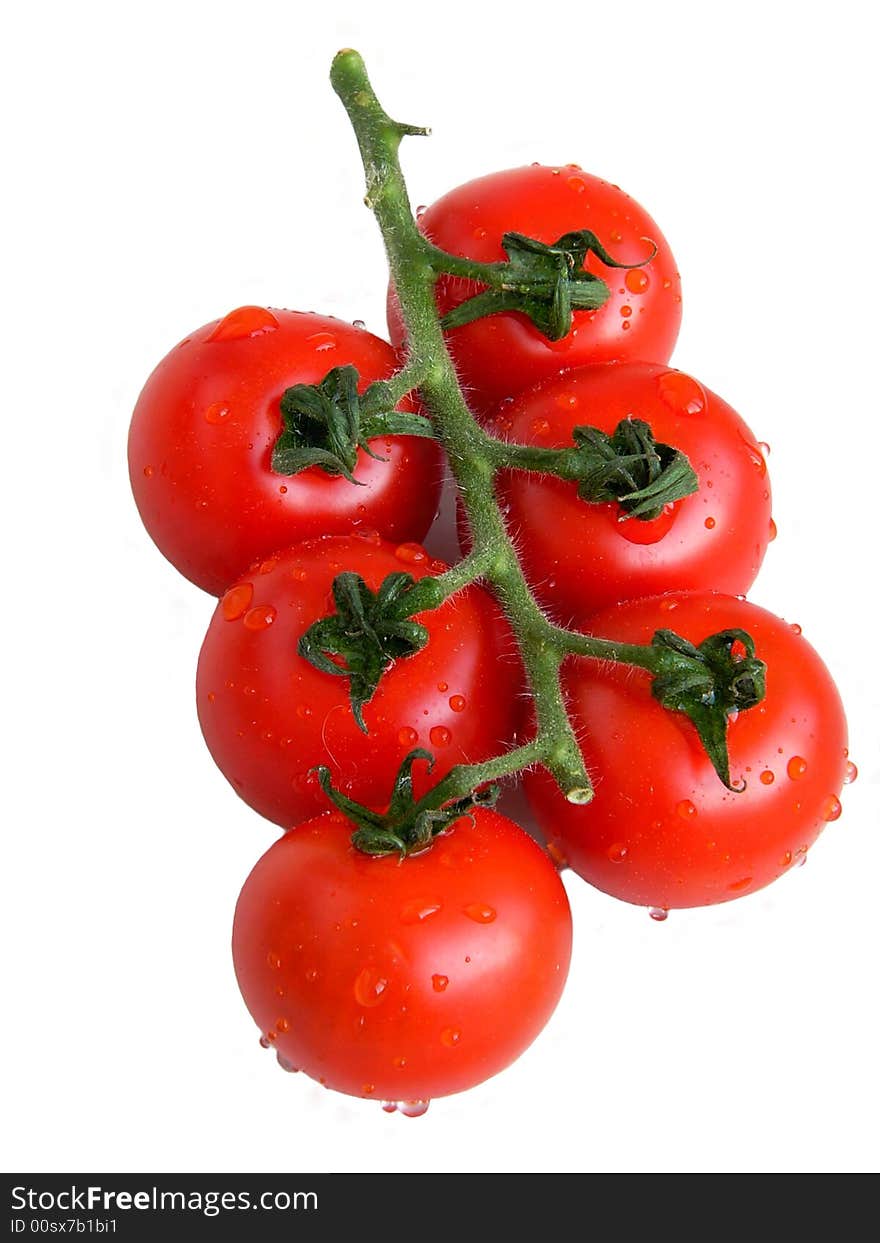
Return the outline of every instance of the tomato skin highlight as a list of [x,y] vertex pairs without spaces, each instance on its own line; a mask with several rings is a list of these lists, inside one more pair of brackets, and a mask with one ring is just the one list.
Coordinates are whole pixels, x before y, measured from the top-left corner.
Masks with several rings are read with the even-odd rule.
[[[612,294],[597,311],[574,311],[572,329],[561,341],[549,342],[523,314],[516,312],[493,315],[447,331],[446,340],[471,408],[480,416],[490,413],[502,401],[565,368],[616,360],[669,361],[678,336],[682,311],[680,280],[673,254],[657,224],[637,202],[618,187],[574,166],[530,165],[492,173],[456,187],[425,209],[418,221],[420,230],[437,246],[450,253],[487,263],[505,260],[501,237],[511,230],[549,244],[573,230],[592,229],[616,261],[641,264],[656,244],[656,257],[629,272],[605,266],[591,253],[585,267],[606,281]],[[436,285],[438,309],[443,314],[481,289],[475,282],[443,275]],[[398,346],[405,337],[396,297],[392,288],[388,298],[388,324],[392,342]]]
[[296,826],[271,846],[249,875],[237,903],[233,931],[233,962],[244,1001],[269,1044],[290,1064],[338,1092],[379,1100],[424,1100],[469,1089],[504,1069],[532,1043],[551,1016],[565,984],[571,952],[571,917],[565,889],[547,854],[516,824],[493,811],[479,810],[436,838],[430,849],[400,861],[396,856],[368,857],[350,845],[351,824],[336,811]]
[[396,546],[374,535],[330,536],[293,546],[230,587],[216,608],[200,651],[196,680],[197,711],[205,740],[215,762],[242,798],[262,815],[286,828],[330,807],[311,769],[318,764],[329,767],[334,785],[358,801],[380,809],[387,803],[401,760],[417,746],[436,756],[432,775],[420,761],[413,772],[417,795],[427,789],[457,763],[486,760],[514,741],[522,712],[522,667],[512,632],[495,600],[479,586],[468,586],[437,609],[415,616],[430,631],[429,643],[413,656],[397,660],[362,711],[369,733],[359,730],[350,706],[348,680],[319,671],[297,653],[298,640],[315,620],[334,612],[331,590],[334,578],[345,570],[359,573],[374,592],[389,573],[407,571],[417,579],[447,569],[412,541]]
[[609,895],[634,904],[668,910],[720,903],[760,890],[801,862],[829,820],[836,819],[846,768],[847,726],[839,693],[824,662],[794,626],[750,602],[713,592],[673,593],[623,604],[590,618],[589,632],[624,642],[648,643],[656,630],[668,627],[695,643],[724,628],[744,628],[756,642],[756,654],[767,663],[766,699],[729,722],[728,735],[732,783],[746,782],[744,792],[728,791],[716,776],[690,721],[683,714],[665,711],[650,693],[650,675],[640,670],[577,658],[564,667],[564,688],[595,792],[592,803],[578,808],[567,803],[543,770],[525,774],[525,794],[541,829],[576,874]]
[[[190,581],[216,596],[256,561],[299,540],[350,531],[360,524],[378,530],[388,539],[423,539],[437,512],[442,481],[441,453],[435,441],[410,437],[382,437],[371,446],[385,461],[376,460],[360,450],[354,474],[363,487],[314,467],[290,477],[271,470],[271,452],[282,426],[279,402],[285,390],[296,383],[317,383],[335,366],[351,364],[358,368],[360,393],[374,380],[388,378],[398,366],[396,354],[387,342],[351,324],[328,316],[248,306],[203,326],[165,356],[148,379],[137,402],[130,427],[128,451],[131,486],[143,524],[162,553]],[[414,409],[409,399],[398,408]]]
[[[573,428],[586,423],[610,434],[629,415],[649,423],[657,440],[685,452],[699,479],[699,491],[676,502],[656,520],[621,519],[622,511],[617,504],[592,504],[578,499],[576,483],[522,471],[505,471],[499,481],[499,499],[508,509],[508,523],[525,573],[539,602],[563,624],[623,600],[675,590],[714,590],[735,596],[748,592],[762,564],[771,535],[771,492],[765,459],[750,428],[726,402],[690,376],[666,366],[641,362],[599,365],[566,372],[521,394],[488,428],[509,441],[549,448],[571,446]],[[468,538],[460,521],[464,547]]]

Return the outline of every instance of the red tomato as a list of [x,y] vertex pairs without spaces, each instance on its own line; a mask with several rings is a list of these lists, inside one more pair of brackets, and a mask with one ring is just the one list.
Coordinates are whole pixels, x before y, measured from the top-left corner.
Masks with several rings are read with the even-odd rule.
[[357,327],[331,317],[246,306],[197,330],[163,359],[148,380],[136,405],[128,438],[131,487],[145,527],[163,554],[190,580],[216,596],[258,559],[302,539],[348,531],[360,524],[376,529],[389,539],[422,539],[438,509],[442,473],[439,446],[427,439],[385,437],[371,445],[384,461],[359,451],[354,475],[363,487],[314,466],[292,477],[273,473],[271,453],[282,426],[279,403],[284,390],[293,385],[318,383],[334,366],[354,365],[360,374],[359,392],[376,379],[388,378],[396,368],[396,355],[388,343]]
[[[490,264],[505,259],[501,237],[511,230],[549,244],[572,230],[592,229],[614,259],[627,264],[642,262],[655,244],[658,253],[647,264],[630,272],[605,266],[591,253],[585,267],[608,282],[612,295],[599,310],[574,312],[572,331],[560,341],[549,342],[523,314],[514,312],[493,315],[448,331],[448,344],[472,409],[485,414],[505,399],[564,368],[605,361],[642,359],[667,362],[677,339],[681,317],[680,278],[669,245],[650,215],[621,189],[572,165],[550,167],[537,164],[489,174],[451,190],[420,214],[419,227],[433,243],[447,252]],[[481,289],[473,282],[445,276],[437,284],[438,309],[443,314]],[[393,343],[399,344],[405,335],[393,291],[389,295],[388,322]]]
[[399,660],[384,676],[362,713],[369,732],[360,731],[351,710],[348,680],[319,671],[297,653],[298,640],[313,622],[335,611],[330,592],[334,578],[344,571],[356,571],[374,592],[389,573],[407,571],[416,579],[446,570],[414,542],[396,546],[378,538],[353,535],[306,542],[276,556],[231,586],[217,606],[201,650],[197,675],[197,706],[205,741],[219,767],[242,798],[264,816],[287,827],[330,807],[310,768],[321,763],[330,769],[334,785],[355,800],[380,809],[387,803],[401,761],[415,746],[423,747],[437,758],[430,778],[421,764],[414,773],[417,796],[458,763],[487,760],[513,741],[518,721],[522,674],[513,634],[493,598],[479,586],[469,586],[439,607],[415,617],[430,631],[428,644],[412,656]]
[[513,822],[493,811],[479,810],[437,837],[429,850],[400,860],[395,856],[369,857],[350,845],[351,824],[336,811],[303,823],[272,844],[244,884],[234,915],[233,952],[237,980],[250,1013],[286,1068],[298,1068],[328,1087],[355,1096],[399,1102],[423,1101],[468,1089],[504,1069],[530,1045],[548,1021],[561,995],[569,965],[572,932],[568,898],[556,870],[543,850]]
[[623,901],[663,910],[724,902],[761,889],[801,862],[827,822],[840,816],[840,794],[847,766],[847,728],[839,694],[824,663],[795,627],[748,601],[708,592],[648,598],[615,607],[591,618],[590,632],[625,642],[648,643],[657,629],[671,629],[696,644],[718,630],[741,628],[754,638],[757,656],[767,663],[765,699],[729,723],[728,736],[732,783],[747,783],[744,792],[729,791],[717,777],[687,716],[666,710],[651,696],[649,675],[641,670],[581,659],[568,662],[563,678],[587,767],[596,786],[593,802],[579,808],[567,803],[544,770],[526,775],[525,790],[539,825],[573,870],[594,886]]
[[690,376],[659,364],[631,363],[596,366],[568,372],[522,394],[497,418],[496,431],[512,441],[556,449],[571,444],[573,427],[586,423],[610,434],[629,414],[650,424],[656,440],[684,451],[699,478],[699,491],[677,501],[655,520],[626,519],[618,504],[591,504],[577,498],[577,484],[521,471],[506,472],[500,482],[499,497],[509,508],[509,524],[526,574],[538,598],[558,620],[580,619],[617,601],[674,590],[712,589],[733,595],[745,594],[755,579],[771,536],[771,495],[765,459],[750,429],[729,405]]

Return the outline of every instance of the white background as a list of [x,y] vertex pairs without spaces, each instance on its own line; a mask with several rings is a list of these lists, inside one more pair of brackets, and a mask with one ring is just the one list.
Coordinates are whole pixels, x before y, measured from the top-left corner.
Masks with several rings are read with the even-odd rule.
[[[3,254],[4,819],[3,932],[5,971],[3,1168],[9,1171],[491,1171],[526,1172],[875,1171],[878,1167],[878,704],[876,591],[878,243],[874,42],[864,4],[559,3],[517,16],[509,4],[205,3],[84,3],[17,6],[5,24]],[[759,893],[713,909],[674,913],[664,925],[567,877],[577,936],[568,990],[545,1033],[508,1072],[409,1121],[276,1069],[238,995],[228,952],[232,910],[241,883],[276,831],[239,802],[213,765],[200,737],[193,698],[194,665],[213,602],[170,569],[141,528],[128,488],[124,447],[131,409],[148,371],[189,330],[245,302],[322,310],[384,330],[384,259],[378,231],[362,203],[362,174],[352,133],[326,75],[334,51],[357,46],[391,115],[434,128],[431,139],[408,139],[402,154],[414,204],[483,172],[531,161],[576,162],[628,189],[661,224],[683,272],[684,324],[673,361],[729,400],[773,450],[769,460],[779,529],[751,598],[803,626],[841,686],[860,776],[804,867]]]

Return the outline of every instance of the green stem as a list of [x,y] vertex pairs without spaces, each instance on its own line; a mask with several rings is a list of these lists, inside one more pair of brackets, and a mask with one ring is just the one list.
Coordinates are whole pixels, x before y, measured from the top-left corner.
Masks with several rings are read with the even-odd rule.
[[575,447],[548,448],[494,439],[487,449],[487,453],[497,468],[513,468],[535,473],[549,474],[567,481],[578,481],[582,473],[583,453]]
[[411,617],[416,614],[437,608],[446,600],[465,587],[484,576],[488,567],[489,553],[484,548],[474,548],[468,555],[440,575],[426,577],[417,581],[406,596],[401,601],[400,617]]
[[[436,269],[414,220],[398,158],[399,141],[407,134],[424,132],[393,121],[382,108],[371,87],[361,56],[351,49],[338,53],[331,70],[331,82],[349,114],[360,148],[367,180],[367,203],[374,212],[385,243],[390,270],[407,330],[407,365],[424,375],[419,391],[436,427],[459,491],[475,549],[479,549],[485,565],[483,575],[495,589],[518,640],[535,708],[538,741],[527,762],[540,759],[554,776],[568,799],[584,803],[591,795],[591,785],[562,697],[559,672],[564,650],[548,641],[550,626],[531,595],[505,527],[492,484],[499,464],[488,437],[478,426],[464,400],[438,318],[434,295]],[[486,781],[484,764],[478,774],[465,774]]]
[[623,643],[551,626],[550,631],[553,640],[565,653],[642,668],[656,676],[666,671],[669,661],[663,649],[655,646]]
[[543,760],[543,744],[536,738],[530,742],[482,763],[457,765],[419,801],[419,808],[439,808],[450,802],[463,797],[489,782],[497,781]]
[[453,254],[440,249],[423,239],[422,249],[436,277],[442,274],[446,274],[465,279],[469,279],[495,290],[500,290],[504,288],[506,278],[509,272],[509,263],[505,261],[486,263]]
[[[653,517],[667,503],[696,490],[696,477],[685,457],[671,447],[655,443],[649,426],[633,418],[622,421],[611,437],[591,427],[575,427],[573,448],[551,449],[506,443],[487,435],[476,422],[463,397],[436,308],[434,284],[442,271],[491,283],[513,271],[513,265],[473,265],[436,249],[422,237],[414,220],[397,154],[403,136],[428,132],[392,121],[375,96],[359,53],[346,49],[334,59],[330,78],[352,121],[368,180],[366,200],[379,224],[408,339],[405,368],[389,384],[397,397],[417,384],[457,485],[471,535],[472,553],[445,573],[396,590],[401,614],[385,617],[389,643],[422,642],[421,628],[410,620],[414,612],[432,608],[478,577],[488,581],[513,626],[535,710],[535,736],[529,743],[481,764],[458,765],[409,810],[426,825],[438,820],[438,810],[494,780],[539,762],[552,774],[569,802],[587,803],[593,791],[564,701],[560,675],[563,662],[570,654],[639,667],[652,674],[652,695],[667,709],[689,715],[721,780],[731,789],[725,731],[731,714],[761,702],[765,669],[748,634],[735,630],[719,632],[695,646],[669,630],[657,630],[650,645],[626,644],[567,630],[550,622],[531,595],[494,492],[497,472],[510,466],[579,480],[578,496],[592,501],[619,500],[632,516]],[[590,232],[564,235],[555,246],[575,263],[592,250],[611,266],[620,266]],[[557,257],[554,248],[508,233],[506,249],[522,263],[520,252]],[[410,791],[411,756],[398,778],[401,791]]]
[[424,378],[425,370],[424,364],[416,360],[412,360],[387,380],[374,382],[373,389],[373,398],[377,403],[380,396],[384,405],[393,408],[405,397],[420,386]]

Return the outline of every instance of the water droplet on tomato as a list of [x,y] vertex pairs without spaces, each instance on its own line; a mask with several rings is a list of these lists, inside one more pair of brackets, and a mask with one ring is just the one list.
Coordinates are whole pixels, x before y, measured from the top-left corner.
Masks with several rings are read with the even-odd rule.
[[790,626],[790,630],[796,635],[802,635],[802,626],[797,623],[792,623]]
[[306,338],[307,342],[312,344],[315,352],[326,352],[337,348],[337,339],[334,334],[326,332],[318,332]]
[[463,909],[464,914],[473,921],[482,924],[487,924],[493,922],[497,917],[497,913],[495,909],[488,905],[480,903],[472,903],[465,906]]
[[441,1032],[440,1039],[442,1044],[449,1048],[455,1047],[460,1041],[461,1037],[461,1033],[460,1029],[454,1028],[446,1028]]
[[277,615],[277,611],[273,605],[258,605],[248,610],[244,615],[243,624],[246,628],[252,631],[263,631],[272,625]]
[[279,1051],[276,1054],[276,1060],[280,1068],[287,1073],[299,1073],[299,1068],[296,1066]]
[[650,907],[648,912],[651,919],[657,922],[664,922],[668,917],[668,911],[666,908],[658,907]]
[[204,415],[205,421],[213,425],[221,424],[229,418],[232,412],[230,407],[227,403],[218,401],[211,404],[206,408]]
[[850,784],[856,780],[858,776],[858,767],[851,761],[847,761],[844,779],[844,784]]
[[791,865],[793,858],[792,851],[786,851],[782,857],[780,864],[783,867],[788,867]]
[[399,561],[411,564],[415,564],[423,562],[428,559],[428,555],[425,550],[420,544],[413,542],[406,542],[398,546],[395,550],[395,555]]
[[420,219],[426,210],[426,205],[422,204],[416,206],[415,213],[416,219]]
[[544,418],[535,418],[531,424],[531,431],[534,436],[546,436],[550,430],[550,424],[548,420]]
[[772,542],[777,538],[778,532],[778,528],[775,520],[771,517],[769,521],[769,526],[768,541]]
[[797,780],[803,777],[807,770],[808,765],[805,759],[799,756],[794,756],[788,761],[787,768],[787,775],[792,780]]
[[439,901],[424,899],[409,900],[400,910],[400,921],[405,924],[417,924],[442,910],[442,905]]
[[760,778],[759,778],[762,784],[767,785],[773,784],[775,777],[774,773],[770,770],[761,771]]
[[649,545],[659,542],[669,533],[675,521],[679,506],[677,502],[666,504],[658,518],[644,520],[632,517],[622,506],[608,507],[616,526],[616,532],[630,543],[638,545]]
[[571,409],[578,405],[578,398],[576,394],[569,392],[556,395],[555,402],[558,407]]
[[676,806],[676,812],[679,817],[686,820],[697,816],[697,808],[691,800],[687,799],[682,799]]
[[622,305],[619,309],[619,314],[624,318],[629,318],[632,314],[632,307],[628,305]]
[[706,407],[707,401],[704,389],[694,378],[682,372],[673,370],[664,373],[657,377],[657,385],[661,398],[675,413],[693,415],[701,413]]
[[352,321],[352,325],[357,329],[362,330],[365,328],[365,321],[361,319],[356,319]]
[[398,733],[398,739],[401,744],[406,747],[413,747],[417,742],[419,737],[418,732],[409,726],[405,726],[400,729]]
[[450,709],[454,712],[459,713],[465,710],[467,703],[466,699],[462,694],[457,694],[450,697],[449,702]]
[[753,443],[741,432],[739,434],[740,438],[745,445],[748,451],[754,465],[762,477],[766,475],[767,471],[767,464],[759,446]]
[[405,1067],[407,1063],[407,1058],[401,1055],[397,1055],[392,1060],[393,1067],[397,1069],[401,1069]]
[[770,445],[766,442],[759,442],[758,447],[760,451],[765,458],[770,455],[771,450]]
[[278,970],[282,967],[282,962],[279,956],[276,952],[270,950],[266,956],[267,965],[274,970]]
[[150,465],[146,465],[143,469],[143,475],[147,478],[153,477],[154,473],[154,468]]
[[710,530],[715,528],[716,524],[716,518],[710,516],[705,519],[704,524],[705,528]]
[[449,980],[447,976],[442,974],[432,974],[432,986],[435,992],[443,992],[448,986]]
[[842,806],[839,798],[835,795],[829,795],[824,802],[822,810],[822,818],[827,822],[836,821],[842,813]]
[[260,1046],[264,1049],[268,1049],[271,1043],[265,1035],[260,1035],[259,1042]]
[[284,1033],[288,1031],[290,1026],[289,1020],[283,1017],[277,1020],[275,1026],[277,1031]]
[[429,735],[430,741],[436,746],[448,746],[452,739],[452,734],[450,730],[443,726],[435,726],[431,728]]
[[397,1111],[404,1116],[412,1118],[423,1116],[428,1110],[430,1104],[430,1100],[420,1100],[416,1101],[403,1101],[397,1102]]
[[383,998],[389,982],[375,967],[368,966],[363,968],[355,979],[353,988],[355,999],[358,1004],[366,1008],[371,1008],[379,1005]]
[[647,273],[641,269],[632,269],[627,271],[623,281],[628,291],[634,294],[643,294],[650,284],[650,279]]
[[484,240],[488,235],[487,231],[484,227],[479,227],[473,230],[473,235],[474,239],[478,241]]
[[209,342],[219,342],[258,336],[276,330],[279,325],[277,318],[267,308],[256,306],[243,306],[232,311],[220,321],[206,339]]
[[750,876],[741,879],[728,885],[728,890],[735,893],[740,893],[749,888],[753,882],[753,878]]
[[384,1112],[388,1113],[392,1113],[397,1111],[397,1106],[396,1102],[391,1102],[387,1101],[382,1103],[381,1107]]
[[583,178],[575,176],[567,177],[567,183],[568,187],[577,193],[582,193],[588,188]]
[[449,688],[448,683],[444,681],[440,681],[437,685],[438,692],[445,693]]
[[621,842],[616,842],[609,846],[606,851],[606,855],[609,860],[616,863],[622,862],[627,858],[628,852],[627,846]]
[[228,621],[233,621],[243,617],[251,605],[254,589],[252,584],[248,582],[231,587],[223,596],[221,602],[221,611],[224,618]]

